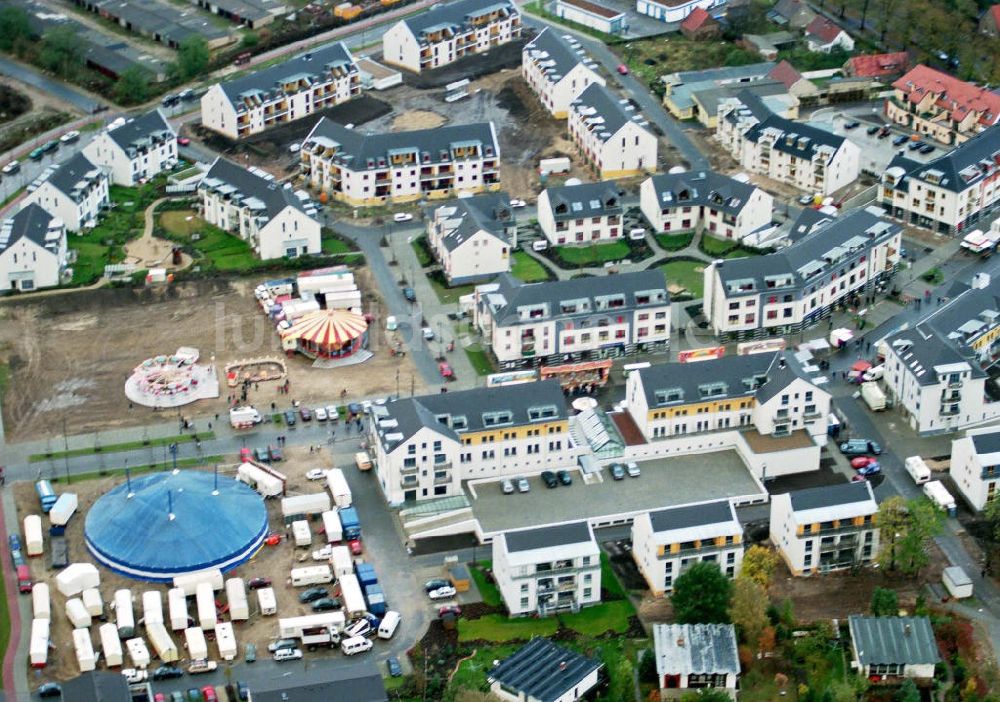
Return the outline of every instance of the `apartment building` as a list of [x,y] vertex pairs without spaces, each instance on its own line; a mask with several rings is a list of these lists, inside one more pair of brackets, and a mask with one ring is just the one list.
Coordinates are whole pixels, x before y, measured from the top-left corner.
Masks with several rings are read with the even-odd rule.
[[67,250],[66,227],[61,220],[52,216],[37,204],[29,204],[0,224],[0,292],[13,291],[29,291],[59,285],[67,263]]
[[672,592],[674,581],[691,566],[702,561],[717,563],[721,571],[731,578],[739,573],[743,556],[743,529],[736,516],[735,510],[729,500],[681,506],[637,515],[632,524],[632,556],[653,594],[659,596]]
[[640,14],[648,16],[666,23],[681,23],[697,8],[710,11],[715,10],[714,14],[719,13],[726,4],[727,0],[637,0],[636,11]]
[[715,688],[726,692],[736,700],[739,676],[741,671],[735,628],[732,624],[700,624],[657,624],[653,626],[654,649],[660,699],[667,700],[679,699],[687,689]]
[[546,188],[540,195],[537,204],[537,218],[540,229],[550,244],[560,246],[587,245],[622,239],[626,236],[623,220],[624,208],[618,186],[614,181],[604,181],[596,183],[584,183]]
[[511,269],[511,249],[516,246],[517,226],[507,193],[487,193],[468,198],[461,198],[429,210],[427,222],[428,243],[450,285],[457,285],[483,281]]
[[35,181],[37,188],[22,200],[22,209],[31,204],[37,204],[52,216],[62,221],[68,231],[75,232],[95,226],[102,211],[110,205],[108,174],[88,159],[81,151],[56,166],[54,171],[44,179]]
[[695,92],[726,88],[732,90],[734,96],[740,87],[752,86],[759,82],[765,82],[775,65],[772,61],[742,66],[725,66],[702,70],[677,72],[660,77],[664,90],[663,104],[678,119],[698,118],[705,121],[697,109],[693,96]]
[[198,187],[204,220],[209,223],[238,236],[249,244],[260,259],[265,260],[320,254],[321,249],[321,224],[304,211],[303,204],[292,192],[280,183],[219,157],[205,175]]
[[877,521],[878,506],[868,480],[807,489],[771,496],[770,538],[787,564],[792,574],[796,576],[845,569],[871,562],[877,555],[879,540]]
[[951,458],[949,472],[955,484],[973,510],[981,511],[996,498],[1000,481],[1000,427],[992,427],[968,431],[964,437],[952,441]]
[[378,134],[371,134],[343,126],[324,117],[318,121],[303,143],[300,153],[300,173],[314,189],[327,193],[329,197],[355,206],[380,205],[424,199],[437,199],[500,189],[500,153],[496,131],[493,122],[446,126],[430,129]]
[[83,152],[91,162],[106,169],[110,173],[111,182],[118,185],[131,186],[149,179],[176,165],[178,159],[177,136],[158,109],[115,125],[115,123],[103,130],[84,148]]
[[860,173],[860,149],[848,139],[819,128],[796,122],[773,113],[760,97],[748,91],[741,91],[737,97],[724,101],[720,107],[716,136],[733,157],[746,169],[810,193],[832,194],[853,183]]
[[577,611],[583,607],[601,602],[601,579],[600,552],[591,527],[587,521],[505,532],[497,536],[492,542],[493,574],[510,616],[551,614],[561,610]]
[[568,117],[568,127],[569,135],[586,162],[600,178],[605,180],[635,176],[657,170],[657,138],[648,128],[648,124],[627,100],[619,99],[603,85],[595,83],[583,90],[571,104]]
[[360,95],[362,90],[360,73],[352,55],[343,42],[335,42],[299,55],[291,59],[235,79],[213,84],[201,98],[201,117],[203,126],[234,140],[241,139],[273,127],[307,117],[327,108],[340,104]]
[[455,2],[435,6],[428,10],[403,19],[385,31],[382,38],[384,62],[402,67],[417,73],[447,65],[466,56],[484,52],[519,38],[522,30],[520,13],[515,4],[506,0],[460,0]]
[[958,144],[997,124],[1000,119],[1000,96],[988,89],[961,80],[949,74],[921,64],[910,70],[892,84],[893,94],[885,101],[885,114],[891,121],[915,132],[932,138],[943,144]]
[[961,143],[948,153],[928,162],[921,163],[897,154],[882,175],[878,198],[889,215],[908,224],[951,235],[961,234],[995,211],[1000,201],[1000,128],[991,128]]
[[856,296],[872,293],[877,285],[891,276],[900,260],[901,227],[868,210],[857,209],[842,214],[837,219],[821,224],[783,249],[764,256],[715,261],[706,268],[703,309],[715,333],[726,338],[746,338],[790,334],[812,325],[829,314],[835,306]]
[[387,501],[394,504],[461,494],[463,480],[509,477],[571,467],[576,461],[578,450],[571,438],[565,399],[557,380],[489,388],[482,388],[399,399],[373,408],[369,434],[376,474]]
[[[693,363],[661,363],[630,373],[626,381],[626,409],[645,438],[650,441],[705,432],[739,429],[755,429],[758,434],[781,437],[804,429],[811,438],[825,435],[830,407],[830,394],[796,372],[781,352],[727,357]],[[775,465],[769,475],[779,474],[783,468]],[[786,466],[792,471],[798,467]]]
[[630,355],[640,351],[663,351],[668,348],[671,323],[670,299],[662,272],[657,269],[602,277],[525,284],[507,274],[502,274],[495,283],[478,286],[474,294],[473,321],[500,366],[505,368],[563,362],[567,360],[592,360]]
[[605,85],[605,79],[598,73],[598,65],[584,50],[581,43],[570,34],[559,35],[552,27],[545,27],[536,37],[527,43],[522,51],[522,75],[529,86],[552,116],[558,119],[567,118],[571,103],[591,84]]
[[773,197],[744,178],[731,178],[711,171],[658,174],[647,179],[640,185],[640,208],[655,232],[676,233],[698,230],[719,238],[739,240],[772,222]]

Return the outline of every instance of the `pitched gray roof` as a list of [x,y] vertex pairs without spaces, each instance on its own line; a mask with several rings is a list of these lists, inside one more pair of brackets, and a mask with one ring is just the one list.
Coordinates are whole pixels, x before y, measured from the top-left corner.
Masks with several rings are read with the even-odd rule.
[[713,171],[696,171],[673,174],[661,174],[652,176],[652,184],[661,208],[685,206],[706,206],[733,215],[739,215],[757,188],[754,184],[741,182]]
[[489,679],[498,681],[506,687],[522,692],[526,698],[546,702],[554,702],[576,687],[594,671],[602,667],[603,663],[557,645],[541,637],[536,637],[513,654],[499,662],[489,673]]
[[618,184],[614,181],[602,181],[595,183],[581,183],[576,185],[554,186],[546,189],[554,218],[557,221],[622,214],[624,210]]
[[709,81],[719,84],[745,81],[765,76],[776,66],[775,62],[761,62],[759,63],[740,66],[720,67],[698,70],[677,72],[666,77],[669,82],[679,84],[695,83]]
[[921,180],[953,192],[961,192],[987,178],[994,177],[1000,165],[1000,125],[990,127],[941,156],[925,163],[916,162],[901,155],[894,158],[886,170],[887,175],[894,168],[902,169],[902,177],[897,173],[892,174],[897,176],[894,188],[907,191],[911,180]]
[[912,373],[919,385],[936,385],[939,381],[938,376],[933,369],[938,366],[944,366],[954,364],[967,364],[971,369],[971,377],[976,378],[985,377],[985,373],[974,359],[974,354],[968,349],[960,349],[958,345],[949,341],[927,325],[919,324],[916,327],[898,332],[887,337],[885,341],[899,357],[901,361]]
[[48,177],[48,182],[75,201],[77,200],[78,190],[84,190],[93,182],[101,177],[102,173],[101,169],[95,165],[80,151],[57,166],[59,167]]
[[428,11],[416,14],[402,20],[409,28],[414,35],[419,39],[424,32],[431,32],[441,29],[450,28],[456,33],[472,26],[469,22],[469,18],[489,13],[495,10],[501,10],[513,15],[519,15],[517,8],[510,2],[506,0],[457,0],[459,1],[439,5]]
[[460,220],[457,226],[444,235],[442,240],[448,251],[453,251],[466,242],[469,237],[480,231],[484,231],[507,243],[511,240],[507,231],[515,226],[515,221],[509,197],[505,191],[481,194],[468,198],[460,198],[434,209],[453,208],[455,212],[448,217]]
[[0,226],[0,253],[16,243],[22,238],[26,238],[41,247],[53,251],[59,241],[54,241],[52,246],[47,246],[46,236],[48,232],[50,223],[54,218],[45,210],[37,204],[33,203],[24,207],[12,217],[5,219]]
[[[553,83],[557,83],[579,64],[591,61],[580,43],[567,34],[560,36],[557,31],[550,27],[545,27],[537,36],[525,45],[522,53],[535,59],[543,68],[549,80]],[[569,44],[566,37],[575,42],[575,47]]]
[[896,664],[906,665],[925,664],[935,664],[940,661],[937,645],[929,619],[925,617],[874,617],[853,615],[849,617],[849,626],[854,648],[861,665]]
[[634,122],[638,125],[642,120],[641,113],[623,103],[606,87],[597,83],[591,83],[573,102],[570,108],[585,116],[585,120],[590,119],[603,118],[603,127],[599,130],[601,142],[614,136],[627,122]]
[[805,489],[789,493],[791,504],[794,511],[803,511],[862,502],[872,499],[870,483],[865,482],[852,482]]
[[593,542],[594,538],[588,523],[584,521],[546,527],[504,532],[504,537],[508,552],[518,552],[566,545]]
[[154,142],[159,143],[176,137],[175,133],[157,108],[144,114],[129,120],[124,124],[108,131],[109,137],[130,156],[134,156],[136,150],[150,146]]
[[692,363],[669,362],[654,365],[638,371],[649,409],[698,402],[755,396],[762,401],[766,401],[783,390],[796,376],[787,363],[783,370],[776,362],[780,353],[738,355]]
[[730,624],[656,624],[654,628],[654,642],[657,661],[657,671],[659,675],[721,674],[725,673],[739,675],[740,669],[734,626]]
[[775,130],[782,135],[775,140],[772,148],[799,158],[811,159],[819,147],[827,146],[836,151],[842,146],[846,138],[820,128],[785,118],[771,112],[760,97],[745,89],[737,96],[741,103],[748,107],[760,121],[745,132],[744,137],[755,143],[760,140],[765,130]]
[[129,685],[123,676],[116,672],[91,671],[81,674],[74,678],[62,683],[62,699],[78,702],[131,702],[132,697],[129,691]]
[[218,157],[199,185],[199,189],[205,189],[229,196],[236,203],[258,212],[268,219],[272,219],[289,206],[304,212],[303,204],[293,193],[291,189],[284,188],[280,182],[263,178],[228,160]]
[[719,500],[713,502],[669,508],[648,513],[654,533],[730,522],[735,518],[731,503],[727,500]]
[[992,432],[972,435],[971,438],[977,454],[987,454],[1000,452],[1000,430]]

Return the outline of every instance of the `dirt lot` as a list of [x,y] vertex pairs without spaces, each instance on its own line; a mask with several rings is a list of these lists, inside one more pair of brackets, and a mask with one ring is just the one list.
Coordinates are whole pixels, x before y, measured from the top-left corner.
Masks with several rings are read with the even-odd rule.
[[[0,361],[9,364],[10,382],[3,409],[7,440],[18,441],[52,434],[52,428],[65,419],[70,434],[162,421],[163,415],[146,408],[130,408],[124,393],[124,382],[135,366],[151,356],[173,352],[178,346],[194,346],[206,361],[214,354],[220,374],[227,362],[266,355],[281,356],[278,337],[253,300],[252,289],[260,280],[255,279],[200,281],[153,289],[103,289],[13,303],[0,307]],[[349,399],[394,393],[398,369],[400,387],[409,387],[413,377],[418,394],[424,387],[409,358],[390,358],[382,334],[372,331],[369,346],[376,356],[361,365],[328,370],[314,369],[306,357],[288,358],[290,395],[278,395],[276,383],[263,383],[250,394],[249,401],[261,408],[273,401],[286,408],[291,398],[310,404],[337,402],[345,387]],[[373,329],[383,330],[381,304],[366,268],[356,274],[365,296],[365,307],[376,316]],[[184,409],[186,416],[205,417],[225,412],[227,389],[222,387],[220,400],[201,401]],[[106,343],[113,335],[115,344]]]
[[[264,546],[248,563],[229,573],[225,577],[271,577],[276,597],[278,616],[262,617],[256,612],[256,598],[248,591],[251,616],[250,621],[234,623],[241,661],[246,643],[256,643],[260,659],[267,656],[266,645],[277,636],[277,617],[292,617],[310,613],[309,606],[298,603],[297,596],[301,589],[292,587],[288,581],[289,568],[313,564],[309,549],[295,547],[287,541],[275,547]],[[52,617],[51,640],[54,647],[40,683],[50,680],[64,680],[75,676],[79,673],[72,643],[70,622],[64,613],[66,599],[55,587],[54,572],[48,568],[49,544],[46,539],[46,554],[28,560],[34,582],[49,582]],[[79,509],[68,526],[66,533],[71,562],[93,562],[85,546],[83,533],[86,514],[96,499],[123,480],[119,475],[56,486],[57,492],[72,491],[79,496]],[[285,461],[275,466],[288,476],[288,495],[306,494],[322,491],[324,483],[305,481],[304,472],[313,467],[332,467],[330,456],[322,449],[318,455],[309,453],[306,448],[288,448],[285,452]],[[132,588],[136,603],[136,620],[141,617],[141,592],[157,589],[163,593],[164,615],[168,616],[166,592],[169,586],[131,580],[100,567],[100,590],[111,622],[114,618],[107,606],[117,589]],[[37,497],[30,481],[14,485],[19,523],[26,514],[38,513]],[[279,499],[266,501],[272,532],[285,532]],[[99,648],[98,628],[102,621],[95,621],[91,628],[91,638]],[[220,466],[220,475],[234,476],[235,465]],[[318,535],[313,538],[313,548],[320,548],[325,541]],[[183,634],[171,634],[179,649],[183,644]],[[209,645],[210,656],[217,659],[218,651],[210,640]],[[189,598],[189,614],[195,616],[194,598]],[[150,646],[154,659],[151,669],[159,665]],[[225,600],[224,592],[218,595],[220,602]]]
[[525,30],[520,40],[510,42],[480,54],[474,54],[442,67],[417,74],[404,70],[403,75],[405,84],[424,89],[443,88],[449,84],[466,78],[473,80],[493,73],[501,69],[520,68],[523,46],[535,36],[531,30]]

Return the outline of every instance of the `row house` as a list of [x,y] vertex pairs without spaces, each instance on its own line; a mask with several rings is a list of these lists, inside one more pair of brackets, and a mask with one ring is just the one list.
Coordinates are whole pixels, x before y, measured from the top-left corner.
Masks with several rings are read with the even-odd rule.
[[949,74],[921,64],[910,70],[892,84],[893,94],[885,99],[885,113],[889,120],[914,132],[928,136],[943,144],[959,144],[986,129],[997,124],[1000,119],[1000,96],[990,90],[959,79]]
[[369,444],[372,448],[375,472],[387,502],[392,505],[463,494],[462,481],[474,479],[497,479],[572,467],[576,462],[579,451],[572,439],[565,399],[557,380],[489,388],[481,388],[400,399],[373,408],[369,431]]
[[157,108],[145,114],[110,126],[101,132],[83,149],[83,153],[95,164],[107,170],[113,183],[117,185],[132,186],[145,181],[176,165],[178,160],[177,135]]
[[474,322],[501,367],[508,369],[528,365],[619,357],[642,351],[664,351],[668,349],[671,324],[670,300],[662,270],[651,270],[601,277],[525,284],[508,274],[502,274],[495,283],[478,286],[474,294]]
[[545,27],[536,37],[527,43],[522,51],[522,76],[549,113],[558,120],[567,118],[571,103],[591,84],[605,85],[605,79],[598,73],[598,64],[589,57],[578,40],[568,34],[561,35],[551,27]]
[[878,506],[868,480],[807,489],[772,496],[770,515],[770,538],[794,576],[848,569],[870,563],[877,555],[879,543],[879,531],[877,523]]
[[0,292],[17,291],[29,291],[60,285],[67,263],[67,245],[66,228],[63,222],[50,214],[36,204],[29,204],[0,224]]
[[302,201],[270,176],[264,176],[220,157],[215,161],[198,186],[204,218],[206,222],[238,236],[248,243],[261,260],[317,255],[321,252],[321,224],[305,212]]
[[902,227],[866,209],[856,209],[843,214],[837,219],[822,223],[784,249],[759,257],[718,260],[706,267],[703,310],[715,334],[731,338],[761,338],[768,335],[789,334],[809,326],[830,314],[834,307],[856,296],[871,292],[876,285],[893,274],[900,260]]
[[640,208],[655,232],[678,233],[699,230],[719,238],[741,240],[751,233],[771,223],[774,197],[745,179],[731,178],[712,171],[696,171],[679,173],[659,174],[646,179],[640,186]]
[[952,441],[949,474],[967,502],[977,511],[984,510],[996,497],[1000,483],[1000,430],[996,426],[982,429],[969,430],[964,437]]
[[36,188],[22,200],[22,208],[35,203],[52,216],[62,221],[68,231],[75,232],[96,226],[98,219],[103,211],[110,206],[109,179],[107,172],[89,160],[81,151],[56,166],[55,170],[35,182]]
[[459,285],[482,281],[511,270],[511,252],[517,241],[517,227],[508,195],[502,192],[488,193],[460,199],[431,209],[427,220],[428,243],[435,257],[439,261],[449,285]]
[[586,162],[600,178],[605,180],[635,176],[657,170],[657,138],[648,127],[648,123],[627,100],[617,98],[603,85],[595,83],[587,87],[571,104],[568,117],[568,134]]
[[617,184],[613,181],[596,182],[546,188],[540,195],[537,204],[537,218],[540,229],[550,244],[560,246],[587,245],[612,241],[625,238],[624,223],[624,208]]
[[384,32],[382,40],[384,62],[418,73],[450,64],[464,57],[485,52],[519,38],[522,32],[521,15],[515,4],[506,0],[460,0],[455,2],[433,6],[430,10],[413,15],[397,22]]
[[357,206],[381,205],[424,199],[437,199],[500,189],[500,153],[496,131],[492,122],[445,126],[432,129],[372,134],[346,127],[324,117],[319,120],[304,141],[300,153],[300,173],[311,187],[327,194],[330,198]]
[[713,502],[687,505],[636,515],[632,525],[632,557],[653,594],[658,596],[672,592],[675,580],[693,565],[704,561],[716,563],[727,577],[734,578],[739,572],[743,557],[743,530],[730,500],[721,500]]
[[848,139],[825,130],[791,120],[773,113],[759,96],[743,90],[737,97],[725,100],[720,105],[716,137],[742,167],[754,173],[761,174],[809,193],[832,194],[853,183],[860,174],[860,148]]
[[510,616],[537,615],[542,616],[564,610],[575,611],[601,601],[601,566],[600,551],[589,522],[579,522],[505,532],[494,538],[492,545],[493,574]]
[[204,126],[233,140],[242,139],[270,128],[306,117],[359,96],[362,92],[361,77],[353,56],[341,41],[312,50],[283,62],[236,79],[213,84],[200,99],[201,119]]

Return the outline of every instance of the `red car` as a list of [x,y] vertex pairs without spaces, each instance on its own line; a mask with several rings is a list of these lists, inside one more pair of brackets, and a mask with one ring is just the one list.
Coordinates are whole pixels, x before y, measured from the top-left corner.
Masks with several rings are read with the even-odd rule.
[[457,605],[446,605],[439,608],[438,613],[439,618],[443,618],[445,615],[450,614],[456,616],[456,617],[461,615],[461,608]]
[[252,590],[271,586],[272,582],[270,578],[264,577],[254,577],[247,582],[247,587]]
[[201,691],[204,697],[205,702],[217,702],[217,697],[214,688],[210,685],[205,685]]
[[622,75],[626,75],[630,72],[629,71],[628,67],[624,64],[620,64],[617,68],[617,72]]
[[851,459],[851,465],[855,470],[859,470],[866,467],[871,463],[876,462],[876,459],[868,456],[859,456]]
[[867,480],[867,476],[860,474],[856,474],[851,478],[851,482],[863,482]]
[[180,137],[177,139],[178,145],[182,146],[186,146],[190,144],[190,139],[186,137]]
[[276,546],[280,544],[282,540],[282,535],[277,533],[272,533],[265,538],[265,544],[269,546]]
[[454,373],[449,364],[445,362],[441,362],[439,365],[439,372],[443,378],[449,378],[453,377]]
[[356,556],[362,554],[363,550],[362,545],[360,539],[353,539],[348,542],[348,546],[352,554]]
[[21,565],[16,567],[16,574],[19,592],[23,594],[32,593],[33,585],[31,578],[29,568],[25,565]]
[[250,462],[252,459],[252,450],[246,447],[240,448],[240,459],[241,463]]

